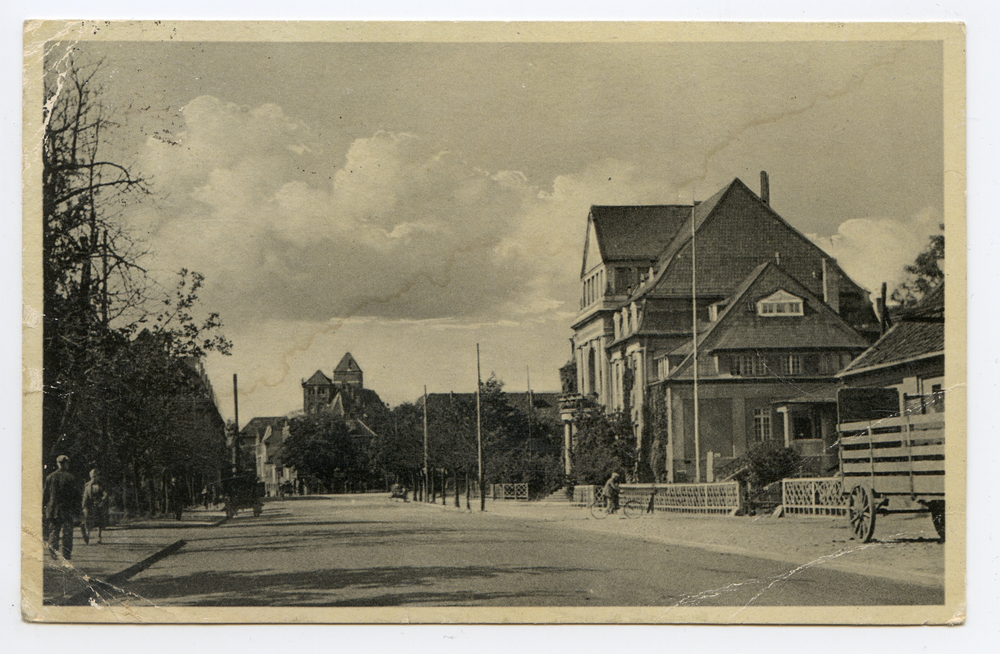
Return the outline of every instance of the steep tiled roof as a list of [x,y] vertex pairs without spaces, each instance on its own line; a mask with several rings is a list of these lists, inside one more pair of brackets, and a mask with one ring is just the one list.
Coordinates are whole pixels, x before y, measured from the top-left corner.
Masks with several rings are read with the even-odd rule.
[[864,352],[838,375],[847,376],[869,368],[887,366],[924,357],[937,356],[944,353],[944,285],[942,284],[924,298],[920,304],[912,309],[902,312],[897,318],[898,322],[885,333],[877,342]]
[[690,214],[692,207],[676,205],[613,206],[596,205],[591,207],[591,215],[601,255],[605,261],[642,259],[655,260]]
[[332,383],[332,380],[319,370],[318,370],[304,383],[310,385],[328,385]]
[[[671,261],[681,249],[685,245],[690,241],[692,232],[692,220],[695,221],[695,233],[701,227],[716,207],[734,187],[747,187],[737,178],[731,183],[703,202],[696,205],[692,213],[691,207],[686,207],[686,214],[681,224],[674,233],[668,245],[659,253],[660,269],[657,279],[661,276],[666,267],[665,265]],[[647,291],[655,286],[655,281],[651,284],[642,287],[642,291],[635,294],[638,295]]]
[[361,369],[349,351],[342,358],[334,370],[334,372],[361,372]]

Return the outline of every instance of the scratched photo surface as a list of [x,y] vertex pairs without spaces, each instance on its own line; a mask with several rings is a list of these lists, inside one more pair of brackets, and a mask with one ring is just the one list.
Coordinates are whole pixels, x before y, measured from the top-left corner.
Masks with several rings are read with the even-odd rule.
[[964,252],[943,247],[965,237],[964,170],[964,38],[960,25],[386,24],[86,23],[26,24],[24,177],[25,365],[22,596],[26,621],[97,622],[944,623],[964,621]]

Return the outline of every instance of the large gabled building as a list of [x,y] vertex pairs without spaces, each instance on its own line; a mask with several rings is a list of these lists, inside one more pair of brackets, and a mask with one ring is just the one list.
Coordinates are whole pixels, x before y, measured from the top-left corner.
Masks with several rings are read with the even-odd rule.
[[[865,291],[842,272],[834,260],[782,218],[769,205],[766,174],[762,172],[762,192],[759,197],[737,178],[706,201],[689,205],[590,208],[581,274],[581,310],[573,324],[573,344],[578,393],[613,411],[628,412],[635,431],[640,455],[635,480],[706,480],[720,462],[739,456],[759,441],[790,441],[806,454],[825,448],[835,429],[831,414],[821,411],[791,426],[779,418],[777,401],[833,395],[834,376],[878,336],[878,323]],[[699,398],[698,430],[695,436],[694,403],[696,342]],[[788,440],[785,430],[798,430]]]
[[303,395],[303,410],[308,414],[315,413],[321,410],[331,411],[334,415],[347,419],[369,421],[384,415],[388,410],[376,391],[364,387],[362,370],[350,352],[346,352],[333,371],[333,377],[327,377],[321,370],[317,370],[309,379],[302,381]]

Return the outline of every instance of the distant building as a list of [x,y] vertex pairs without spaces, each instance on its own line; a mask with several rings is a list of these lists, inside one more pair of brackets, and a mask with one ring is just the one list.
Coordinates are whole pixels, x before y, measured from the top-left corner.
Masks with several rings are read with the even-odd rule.
[[343,418],[369,421],[387,413],[387,407],[374,390],[364,388],[363,371],[350,352],[346,352],[334,370],[332,378],[326,376],[321,370],[317,370],[309,379],[302,382],[303,394],[303,409],[308,415],[321,410],[328,410]]
[[[712,479],[715,468],[764,441],[784,441],[807,455],[830,445],[835,433],[834,415],[828,409],[777,415],[775,402],[805,397],[832,399],[838,374],[879,335],[879,323],[863,289],[847,277],[832,258],[770,208],[767,175],[763,172],[759,197],[738,178],[706,200],[693,205],[593,206],[589,212],[581,273],[581,310],[572,326],[576,396],[591,400],[613,412],[624,412],[630,417],[638,444],[639,463],[631,476],[637,480],[687,481]],[[697,346],[698,405],[699,415],[697,439],[694,418],[695,342]],[[571,426],[567,426],[567,465],[571,464]],[[573,381],[572,365],[563,371],[564,380]],[[563,406],[572,406],[572,393],[566,393]]]

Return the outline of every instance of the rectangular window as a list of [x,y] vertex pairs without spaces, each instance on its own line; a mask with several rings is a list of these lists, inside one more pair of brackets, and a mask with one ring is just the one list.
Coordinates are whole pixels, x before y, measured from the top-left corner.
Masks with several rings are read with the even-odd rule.
[[734,357],[733,375],[748,377],[757,376],[762,373],[763,367],[755,354],[742,354]]
[[666,356],[657,361],[658,367],[658,380],[665,380],[669,375],[669,361]]
[[790,375],[795,375],[802,374],[803,366],[802,355],[796,354],[791,354],[786,356],[782,357],[782,373]]
[[757,441],[763,441],[771,438],[771,408],[755,409],[753,413],[754,427],[754,436]]

